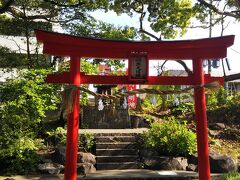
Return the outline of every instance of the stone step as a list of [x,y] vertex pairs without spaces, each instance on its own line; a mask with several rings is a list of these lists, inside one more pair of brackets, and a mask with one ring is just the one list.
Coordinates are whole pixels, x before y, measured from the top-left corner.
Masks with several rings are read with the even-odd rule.
[[134,136],[99,136],[95,138],[96,140],[96,142],[136,142],[137,138]]
[[138,155],[138,151],[135,149],[96,149],[96,155],[99,156],[115,156],[120,155],[118,156],[123,155]]
[[139,158],[139,156],[132,156],[126,155],[124,156],[97,156],[96,159],[97,163],[115,163],[119,162],[117,163],[124,162],[134,162],[138,160]]
[[139,162],[124,162],[120,163],[97,163],[96,165],[96,169],[99,170],[106,170],[121,169],[140,169],[141,167]]
[[133,149],[137,148],[137,144],[132,142],[121,142],[117,143],[96,143],[96,150],[99,149]]
[[135,133],[122,133],[118,132],[120,133],[116,132],[112,132],[114,133],[94,133],[95,138],[96,137],[105,136],[137,136],[143,132]]

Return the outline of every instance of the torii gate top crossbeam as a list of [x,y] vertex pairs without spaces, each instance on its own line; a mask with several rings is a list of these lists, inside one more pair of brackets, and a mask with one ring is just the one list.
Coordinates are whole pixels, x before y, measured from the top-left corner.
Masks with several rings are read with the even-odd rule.
[[126,41],[108,40],[88,38],[69,35],[58,33],[50,32],[39,30],[35,30],[37,42],[44,42],[43,53],[52,55],[65,56],[91,57],[96,58],[105,58],[128,59],[131,52],[144,52],[148,54],[149,59],[175,59],[173,60],[184,59],[189,60],[195,59],[222,58],[226,57],[227,46],[228,47],[232,45],[234,41],[234,35],[219,37],[215,38],[211,38],[192,40],[170,41],[149,41],[145,42],[139,41]]

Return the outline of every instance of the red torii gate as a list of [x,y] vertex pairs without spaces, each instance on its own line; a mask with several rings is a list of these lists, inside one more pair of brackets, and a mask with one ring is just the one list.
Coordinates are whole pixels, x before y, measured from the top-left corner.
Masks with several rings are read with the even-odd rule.
[[[209,75],[204,75],[202,64],[202,60],[207,59],[214,59],[226,57],[228,47],[232,45],[234,41],[234,35],[228,36],[195,40],[173,41],[136,42],[130,41],[119,41],[95,39],[80,37],[57,33],[38,30],[35,31],[38,42],[43,42],[43,53],[51,55],[62,56],[70,56],[70,71],[57,74],[48,75],[47,80],[48,83],[65,83],[80,86],[80,84],[136,84],[136,82],[132,80],[127,76],[121,76],[87,75],[80,73],[80,57],[104,58],[125,59],[129,59],[132,53],[143,52],[147,55],[150,60],[166,59],[177,60],[192,60],[193,66],[193,74],[186,76],[188,77],[154,76],[148,76],[146,81],[137,81],[137,84],[160,85],[203,85],[215,81],[219,81],[222,85],[225,80],[221,77],[212,77]],[[199,180],[210,180],[210,170],[208,146],[208,132],[207,125],[206,104],[205,99],[204,86],[194,88],[194,93],[196,120],[198,162]],[[77,89],[77,95],[73,103],[73,112],[68,115],[67,130],[66,160],[65,165],[65,180],[75,180],[77,176],[76,166],[77,162],[78,142],[79,101],[80,91]]]

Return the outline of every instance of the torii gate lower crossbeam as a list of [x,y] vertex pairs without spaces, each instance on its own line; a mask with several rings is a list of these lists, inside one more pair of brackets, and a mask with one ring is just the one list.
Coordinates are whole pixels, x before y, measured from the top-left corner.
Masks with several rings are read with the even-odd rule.
[[[59,74],[49,75],[47,79],[47,83],[65,83],[80,86],[80,84],[88,84],[92,83],[99,84],[133,84],[134,82],[126,76],[93,76],[85,75],[80,73],[80,57],[90,57],[105,58],[128,58],[132,52],[138,51],[146,53],[153,59],[161,59],[165,58],[170,59],[189,59],[193,61],[193,74],[186,77],[147,77],[147,81],[138,81],[142,84],[181,85],[202,85],[202,86],[194,88],[194,95],[196,118],[197,144],[198,154],[198,162],[199,180],[210,180],[210,171],[208,147],[208,135],[207,124],[206,105],[204,89],[204,84],[218,80],[223,85],[223,77],[212,77],[203,73],[202,60],[208,58],[221,58],[226,57],[226,48],[233,44],[234,36],[229,36],[218,38],[212,38],[196,40],[182,41],[176,41],[168,42],[164,41],[158,42],[142,42],[120,41],[111,41],[78,37],[55,33],[36,30],[37,40],[44,43],[43,52],[54,55],[63,55],[70,56],[70,71]],[[79,98],[80,90],[75,93],[72,107],[73,111],[68,115],[67,130],[67,140],[66,155],[65,170],[64,174],[65,180],[77,180],[77,171],[76,166],[77,162],[78,140],[79,102]]]

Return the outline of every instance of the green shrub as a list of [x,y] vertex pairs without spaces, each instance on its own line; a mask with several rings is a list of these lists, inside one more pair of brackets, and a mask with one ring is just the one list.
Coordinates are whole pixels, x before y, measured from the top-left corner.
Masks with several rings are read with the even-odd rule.
[[94,134],[92,133],[88,133],[85,131],[84,133],[80,135],[79,140],[79,146],[84,147],[88,152],[92,152],[93,151],[93,147],[95,144],[94,138]]
[[[8,80],[7,82],[0,86],[1,101],[0,106],[0,164],[5,163],[4,168],[12,171],[16,170],[19,173],[23,173],[21,170],[28,172],[28,168],[32,169],[30,164],[35,164],[33,156],[35,151],[42,145],[42,141],[38,139],[40,134],[42,133],[42,121],[45,116],[45,111],[56,109],[56,104],[60,101],[57,95],[55,86],[49,85],[44,82],[45,78],[49,71],[45,70],[25,70],[16,78],[12,80]],[[28,162],[32,159],[34,162]],[[8,163],[4,162],[8,159]],[[29,163],[29,165],[24,166],[24,165]]]
[[151,124],[151,127],[147,132],[143,133],[143,139],[145,143],[145,147],[149,148],[153,148],[157,150],[160,154],[167,155],[173,155],[175,156],[182,155],[184,156],[192,154],[196,152],[196,135],[192,131],[187,128],[186,123],[182,124],[173,117],[165,120],[161,123],[155,123]]
[[14,156],[1,156],[0,159],[0,176],[1,174],[5,175],[24,174],[29,174],[34,172],[37,171],[37,166],[41,161],[40,155],[39,157],[34,150],[25,150],[20,153],[14,154]]

